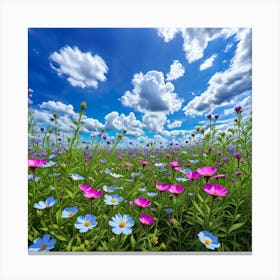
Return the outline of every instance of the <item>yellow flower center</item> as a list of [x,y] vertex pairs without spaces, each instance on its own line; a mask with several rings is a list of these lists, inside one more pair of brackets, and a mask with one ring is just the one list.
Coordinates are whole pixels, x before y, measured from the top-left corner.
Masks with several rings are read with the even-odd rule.
[[206,173],[205,176],[207,177],[211,177],[210,173]]
[[112,200],[111,198],[111,203],[115,203],[116,201],[117,200],[113,198]]
[[212,244],[211,243],[211,240],[207,238],[205,240],[205,244],[208,245]]
[[119,224],[119,228],[120,227],[122,228],[126,226],[126,223],[123,221],[122,220]]
[[68,214],[69,218],[71,215],[72,217],[74,213],[73,212],[69,212]]
[[43,243],[40,247],[41,250],[45,250],[47,246],[44,244]]
[[90,225],[90,222],[89,221],[85,221],[84,223],[84,227],[85,225],[86,227]]
[[218,192],[216,190],[213,194],[214,196],[218,196]]

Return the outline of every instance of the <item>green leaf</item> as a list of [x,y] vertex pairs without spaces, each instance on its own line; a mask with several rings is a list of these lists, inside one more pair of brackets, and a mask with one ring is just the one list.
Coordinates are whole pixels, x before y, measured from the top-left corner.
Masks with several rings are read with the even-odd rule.
[[246,223],[244,222],[240,223],[237,223],[232,225],[229,229],[228,233],[230,233],[238,229]]
[[134,248],[136,244],[135,237],[134,239],[133,233],[130,237],[130,240],[132,249],[134,249]]
[[70,238],[66,238],[68,237],[54,232],[52,230],[51,234],[52,236],[62,241],[68,241],[69,239]]
[[194,206],[203,217],[204,215],[204,213],[197,203],[196,204],[195,200],[193,200],[193,204]]

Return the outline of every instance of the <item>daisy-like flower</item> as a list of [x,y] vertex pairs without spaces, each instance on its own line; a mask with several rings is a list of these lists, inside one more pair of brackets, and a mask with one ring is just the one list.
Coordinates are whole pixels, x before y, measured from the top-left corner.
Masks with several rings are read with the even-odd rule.
[[144,168],[149,162],[142,159],[141,161],[140,159],[140,162]]
[[55,238],[51,239],[50,238],[50,234],[46,234],[42,237],[44,238],[39,238],[41,237],[35,239],[32,245],[29,246],[28,251],[33,252],[47,252],[55,247],[56,240]]
[[169,187],[168,191],[174,194],[179,194],[183,192],[184,191],[184,187],[180,185],[170,185],[170,189]]
[[74,226],[76,226],[74,227],[80,230],[78,231],[82,233],[86,232],[91,229],[97,225],[96,218],[94,215],[87,214],[84,216],[79,216],[77,219],[77,221]]
[[116,194],[110,194],[112,195],[105,194],[104,199],[105,204],[108,205],[118,205],[123,199],[122,197]]
[[170,166],[173,168],[179,167],[179,163],[177,161],[173,161],[169,163],[169,167]]
[[84,177],[78,174],[71,174],[70,177],[75,181],[82,180],[86,179]]
[[57,203],[57,199],[53,199],[55,198],[52,196],[48,198],[44,201],[39,201],[38,203],[34,203],[34,208],[39,209],[48,209]]
[[205,167],[198,168],[197,171],[199,174],[205,177],[210,177],[212,176],[216,173],[217,169],[215,167],[211,166],[203,166]]
[[150,197],[154,197],[158,195],[156,192],[147,192],[147,195]]
[[159,184],[158,185],[157,183],[156,188],[162,192],[168,191],[170,187],[169,185],[166,185],[162,183]]
[[111,173],[109,173],[112,177],[117,178],[123,177],[123,175],[115,173],[109,172]]
[[170,214],[174,211],[173,210],[172,208],[167,208],[163,209],[164,212],[168,214]]
[[140,222],[144,225],[152,225],[150,224],[154,223],[155,220],[154,217],[151,216],[146,214],[143,214],[139,215],[139,218]]
[[79,188],[84,192],[91,190],[91,185],[87,184],[81,184],[80,183]]
[[135,166],[133,164],[128,162],[124,162],[125,165],[129,167],[131,166]]
[[50,162],[46,162],[43,166],[42,164],[42,167],[47,167],[45,168],[50,167],[56,166],[57,168],[58,164],[59,163],[52,161],[48,161]]
[[139,198],[135,198],[134,201],[136,205],[140,208],[146,208],[150,206],[151,206],[151,201],[150,201],[146,198],[142,198],[143,197]]
[[216,248],[220,247],[221,244],[218,241],[218,237],[217,237],[210,232],[203,230],[198,233],[198,237],[202,244],[203,243],[206,247],[207,248],[211,250],[215,250]]
[[133,227],[135,223],[133,220],[128,214],[122,215],[118,213],[109,221],[109,224],[112,228],[113,233],[114,233],[118,235],[122,233],[128,235],[132,233],[132,227]]
[[76,206],[72,207],[66,208],[62,211],[62,216],[60,217],[65,218],[70,218],[74,216],[78,211],[78,207]]
[[188,179],[193,180],[191,181],[197,180],[202,176],[201,174],[195,171],[191,171],[189,172],[186,174],[185,174]]
[[28,161],[28,168],[29,168],[34,172],[36,168],[40,167],[41,166],[46,164],[46,159],[39,159],[33,158],[29,158]]
[[207,184],[203,186],[203,190],[208,194],[214,197],[222,197],[227,195],[228,189],[221,186],[222,185],[216,184]]
[[90,189],[85,191],[84,192],[84,196],[91,199],[96,199],[100,197],[103,193],[101,190],[94,189]]
[[103,188],[104,191],[108,193],[112,193],[115,189],[115,187],[111,186],[104,185]]

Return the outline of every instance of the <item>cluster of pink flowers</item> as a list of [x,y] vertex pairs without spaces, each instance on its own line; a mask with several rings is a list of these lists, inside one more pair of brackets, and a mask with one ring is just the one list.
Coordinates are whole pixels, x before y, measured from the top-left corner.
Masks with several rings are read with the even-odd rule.
[[179,194],[183,192],[184,191],[184,187],[180,185],[166,185],[162,183],[160,183],[156,185],[156,188],[162,192],[166,192],[168,191],[174,194]]
[[93,189],[92,189],[91,185],[87,184],[85,184],[81,185],[83,184],[79,185],[79,187],[83,192],[83,194],[86,198],[93,199],[91,200],[99,198],[103,193],[101,190]]
[[203,166],[205,167],[198,168],[197,171],[191,171],[185,174],[185,175],[188,179],[193,180],[191,181],[198,180],[201,176],[205,177],[206,181],[207,182],[208,182],[210,178],[217,179],[221,178],[225,178],[226,176],[226,174],[221,174],[214,176],[213,176],[217,171],[217,169],[215,167],[211,166]]

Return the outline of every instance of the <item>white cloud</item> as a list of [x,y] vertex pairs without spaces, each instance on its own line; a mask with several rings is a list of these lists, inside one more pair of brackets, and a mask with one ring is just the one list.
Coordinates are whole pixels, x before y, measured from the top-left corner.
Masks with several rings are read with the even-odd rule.
[[54,112],[55,113],[67,114],[70,115],[74,116],[77,114],[73,111],[74,107],[71,104],[67,105],[59,101],[57,102],[53,101],[49,101],[47,102],[43,102],[38,106],[42,109],[46,109]]
[[177,128],[181,127],[181,126],[183,122],[178,120],[175,120],[175,121],[171,123],[170,120],[167,120],[166,123],[167,123],[167,127],[170,129]]
[[[85,88],[85,87],[89,87],[98,88],[98,82],[102,82],[106,81],[106,75],[108,68],[104,60],[98,55],[93,55],[89,52],[81,52],[78,47],[65,46],[58,51],[51,54],[49,58],[51,62],[51,67],[56,71],[59,76],[66,76],[69,83],[73,86]],[[54,62],[56,65],[55,67]]]
[[159,132],[163,130],[164,129],[164,125],[167,119],[166,115],[163,113],[148,113],[143,116],[142,121],[146,129],[153,132]]
[[228,69],[223,72],[218,72],[213,75],[208,82],[208,88],[199,96],[195,96],[183,109],[186,115],[194,116],[212,112],[218,107],[226,106],[232,103],[238,97],[251,90],[251,55],[251,29],[241,29],[236,35],[236,39],[238,42],[235,52],[235,54]]
[[126,91],[124,95],[121,97],[121,101],[124,106],[134,108],[136,111],[144,113],[160,112],[164,112],[166,114],[173,113],[177,111],[181,108],[183,100],[179,98],[174,91],[174,85],[170,82],[165,82],[163,73],[158,71],[153,70],[148,72],[144,75],[143,73],[135,74],[132,81],[134,87],[132,91]]
[[111,130],[109,129],[122,130],[127,130],[126,135],[136,136],[140,136],[144,133],[142,129],[143,125],[141,121],[137,120],[135,114],[131,111],[127,117],[124,113],[119,115],[119,113],[115,111],[113,111],[105,116],[105,128]]
[[224,115],[228,115],[233,114],[235,113],[234,108],[234,107],[238,105],[242,106],[242,111],[246,114],[251,114],[252,108],[252,99],[251,95],[250,95],[237,102],[238,101],[232,102],[233,107],[232,105],[230,108],[226,108],[224,111]]
[[165,42],[169,42],[174,38],[177,33],[180,33],[183,39],[183,48],[185,52],[186,59],[191,63],[198,60],[203,57],[204,51],[208,45],[209,42],[222,36],[228,37],[236,33],[238,29],[220,28],[183,28],[179,29],[173,28],[159,28],[158,31],[158,35],[163,38]]
[[104,125],[101,123],[96,119],[85,117],[82,120],[83,126],[84,124],[84,129],[86,132],[93,133],[100,133],[102,129],[103,127],[104,129]]
[[212,67],[213,63],[217,56],[218,55],[214,54],[213,55],[204,61],[200,66],[200,71],[204,70],[208,68]]
[[33,110],[34,121],[38,123],[49,123],[51,118],[53,118],[53,115],[50,113],[45,111],[41,111],[34,109],[36,110]]
[[175,80],[183,76],[185,72],[185,68],[183,66],[178,60],[174,60],[171,66],[170,67],[170,71],[167,75],[166,81],[170,81]]

